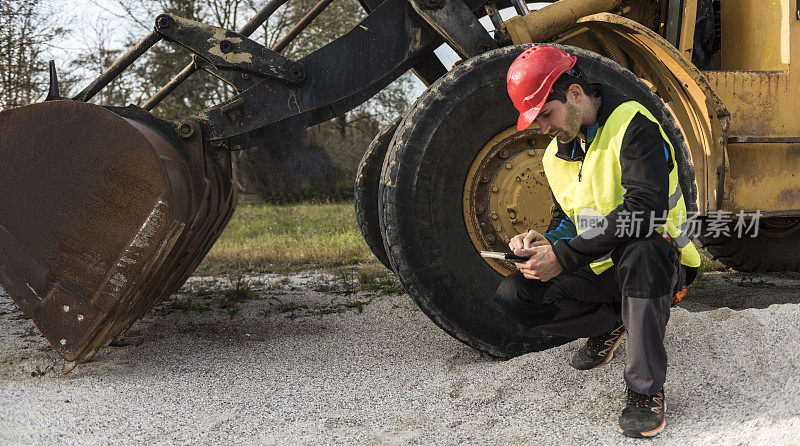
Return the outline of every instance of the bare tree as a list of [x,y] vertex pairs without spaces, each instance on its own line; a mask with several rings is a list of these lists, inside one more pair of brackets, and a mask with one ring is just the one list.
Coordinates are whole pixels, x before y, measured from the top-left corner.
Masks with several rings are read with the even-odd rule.
[[[93,77],[100,75],[134,43],[130,42],[123,48],[114,43],[115,38],[113,30],[108,27],[106,23],[99,21],[90,27],[86,27],[80,37],[83,43],[82,49],[74,60],[70,63],[71,73],[80,73],[84,76]],[[96,95],[92,98],[91,102],[104,105],[124,106],[129,104],[138,102],[143,96],[140,79],[135,71],[127,70],[115,78]]]
[[[123,19],[130,24],[128,43],[125,47],[117,49],[120,55],[153,28],[155,17],[164,12],[170,13],[193,20],[210,23],[217,17],[228,25],[227,11],[243,0],[214,0],[210,2],[195,0],[117,0],[121,13],[116,13],[117,17]],[[133,65],[125,74],[131,76],[123,81],[125,98],[115,97],[117,103],[121,100],[125,103],[140,103],[155,93],[191,61],[191,53],[178,45],[170,43],[160,43],[152,48]],[[170,95],[163,100],[155,112],[164,119],[177,119],[202,110],[231,96],[231,89],[203,71],[191,77]],[[114,61],[108,59],[106,67]],[[209,6],[216,5],[216,9]]]
[[47,62],[43,57],[44,52],[51,42],[66,34],[66,29],[60,26],[51,10],[51,3],[45,0],[0,0],[0,110],[28,104],[37,101],[47,93]]

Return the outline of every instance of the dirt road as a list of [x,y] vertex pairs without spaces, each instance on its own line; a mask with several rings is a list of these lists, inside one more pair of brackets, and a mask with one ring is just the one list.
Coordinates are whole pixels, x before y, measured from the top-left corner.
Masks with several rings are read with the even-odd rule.
[[[642,444],[618,435],[615,422],[624,402],[624,347],[611,363],[593,372],[571,370],[566,361],[582,341],[502,362],[493,360],[452,339],[421,313],[407,296],[365,293],[346,296],[322,291],[318,278],[296,276],[289,279],[263,278],[251,288],[250,301],[219,301],[214,281],[193,279],[193,298],[185,296],[166,303],[133,326],[122,338],[65,377],[60,374],[61,362],[28,319],[23,318],[7,295],[0,293],[0,444],[199,443],[324,444]],[[668,427],[652,444],[800,444],[800,274],[746,276],[728,273],[705,274],[681,307],[673,309],[666,339],[670,362],[666,388]]]

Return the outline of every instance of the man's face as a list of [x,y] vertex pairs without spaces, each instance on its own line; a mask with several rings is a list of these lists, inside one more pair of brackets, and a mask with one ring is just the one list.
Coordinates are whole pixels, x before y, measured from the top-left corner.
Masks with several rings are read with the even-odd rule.
[[583,114],[581,109],[574,103],[574,99],[567,93],[567,102],[565,103],[558,100],[553,100],[545,103],[536,120],[540,127],[542,133],[548,134],[555,137],[562,143],[566,143],[570,142],[578,135],[583,119]]

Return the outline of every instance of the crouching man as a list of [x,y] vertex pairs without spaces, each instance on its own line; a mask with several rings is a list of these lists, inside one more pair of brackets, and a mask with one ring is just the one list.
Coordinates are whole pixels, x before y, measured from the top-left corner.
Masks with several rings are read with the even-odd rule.
[[627,386],[627,403],[619,418],[619,430],[628,437],[652,437],[664,429],[666,407],[664,390],[667,362],[664,338],[671,305],[682,298],[700,263],[699,252],[680,229],[686,218],[686,209],[679,184],[674,149],[657,120],[644,106],[625,97],[624,93],[602,84],[588,83],[577,64],[577,58],[549,45],[537,45],[527,50],[513,62],[507,74],[508,92],[520,115],[517,126],[522,131],[536,121],[542,132],[554,136],[543,157],[543,166],[554,197],[553,219],[544,235],[533,231],[515,236],[508,245],[518,256],[530,256],[530,260],[516,264],[518,271],[504,278],[494,298],[505,313],[527,325],[549,333],[588,340],[569,362],[575,369],[588,370],[607,363],[627,333],[624,379]]

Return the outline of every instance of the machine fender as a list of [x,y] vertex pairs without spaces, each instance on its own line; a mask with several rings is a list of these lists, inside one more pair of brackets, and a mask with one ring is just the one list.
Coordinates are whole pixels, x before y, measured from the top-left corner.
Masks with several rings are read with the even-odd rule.
[[690,161],[694,166],[697,189],[697,210],[700,215],[721,208],[725,190],[725,179],[728,166],[726,150],[730,113],[709,84],[705,76],[673,46],[649,28],[632,20],[610,13],[600,13],[587,16],[578,20],[577,26],[586,28],[619,46],[633,62],[635,74],[649,82],[656,94],[662,98],[675,117],[683,133],[690,151]]

